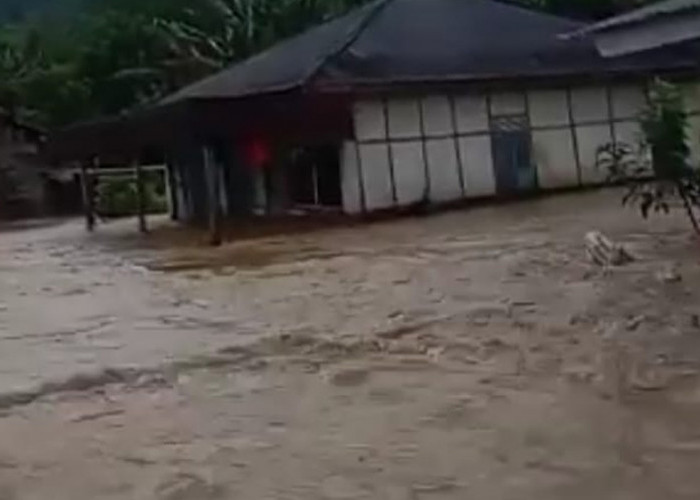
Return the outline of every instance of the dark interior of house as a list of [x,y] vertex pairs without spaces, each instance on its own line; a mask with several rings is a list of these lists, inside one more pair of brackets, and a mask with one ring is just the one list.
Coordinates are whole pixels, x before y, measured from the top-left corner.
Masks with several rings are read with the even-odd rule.
[[339,147],[334,144],[318,146],[304,147],[296,151],[291,160],[289,180],[292,200],[294,204],[305,206],[328,207],[338,207],[342,205]]

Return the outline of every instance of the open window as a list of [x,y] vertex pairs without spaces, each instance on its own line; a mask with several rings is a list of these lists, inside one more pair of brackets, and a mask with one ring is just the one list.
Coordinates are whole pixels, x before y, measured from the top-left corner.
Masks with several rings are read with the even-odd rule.
[[289,180],[292,201],[296,206],[309,207],[340,208],[342,204],[340,161],[340,148],[336,145],[324,145],[300,148],[293,157],[290,165]]

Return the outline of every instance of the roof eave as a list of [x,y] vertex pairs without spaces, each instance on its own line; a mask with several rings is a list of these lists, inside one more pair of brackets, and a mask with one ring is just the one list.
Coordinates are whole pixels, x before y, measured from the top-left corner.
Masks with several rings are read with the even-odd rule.
[[638,26],[657,22],[661,20],[686,17],[690,12],[700,16],[700,0],[697,3],[685,6],[681,8],[664,10],[653,11],[646,15],[643,14],[643,11],[655,5],[633,11],[600,21],[596,23],[585,26],[583,28],[567,33],[562,33],[559,38],[566,39],[573,39],[593,35],[597,35],[618,30],[625,30]]

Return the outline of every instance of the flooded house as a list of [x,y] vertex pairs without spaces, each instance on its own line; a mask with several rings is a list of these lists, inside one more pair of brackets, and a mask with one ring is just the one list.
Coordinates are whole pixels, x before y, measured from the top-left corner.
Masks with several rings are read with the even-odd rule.
[[27,216],[34,216],[43,214],[47,208],[47,198],[45,178],[46,166],[42,153],[46,137],[46,133],[40,128],[27,123],[7,112],[0,110],[0,219],[6,219]]
[[156,105],[132,114],[69,127],[52,136],[52,153],[61,161],[94,162],[95,158],[119,158],[126,163],[136,161],[146,148],[161,147],[167,158],[177,217],[185,221],[216,221],[217,215],[276,214],[330,211],[352,215],[397,210],[419,204],[448,204],[470,199],[528,194],[541,191],[600,184],[607,174],[596,167],[596,150],[604,143],[633,141],[639,132],[637,117],[646,101],[647,83],[653,74],[684,81],[691,124],[700,132],[700,97],[696,83],[700,62],[698,48],[683,44],[610,59],[602,57],[591,38],[562,36],[585,27],[580,23],[496,0],[378,0],[312,29],[165,98]]

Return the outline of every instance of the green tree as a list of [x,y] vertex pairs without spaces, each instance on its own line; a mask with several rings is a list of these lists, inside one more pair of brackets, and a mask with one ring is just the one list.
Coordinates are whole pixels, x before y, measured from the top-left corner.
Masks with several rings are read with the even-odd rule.
[[602,146],[598,153],[598,165],[608,170],[610,181],[626,186],[623,204],[638,205],[645,219],[652,211],[668,213],[673,205],[679,204],[684,209],[695,232],[700,234],[700,226],[695,212],[700,208],[700,170],[690,162],[690,152],[687,133],[688,121],[681,94],[674,85],[657,79],[651,90],[648,104],[640,116],[642,135],[638,143],[634,145],[615,143]]
[[247,57],[267,47],[280,40],[298,33],[311,26],[320,23],[353,7],[363,3],[368,0],[201,0],[196,9],[187,10],[184,17],[174,18],[158,18],[156,23],[163,28],[184,66],[198,68],[205,73],[222,68],[230,63]]

